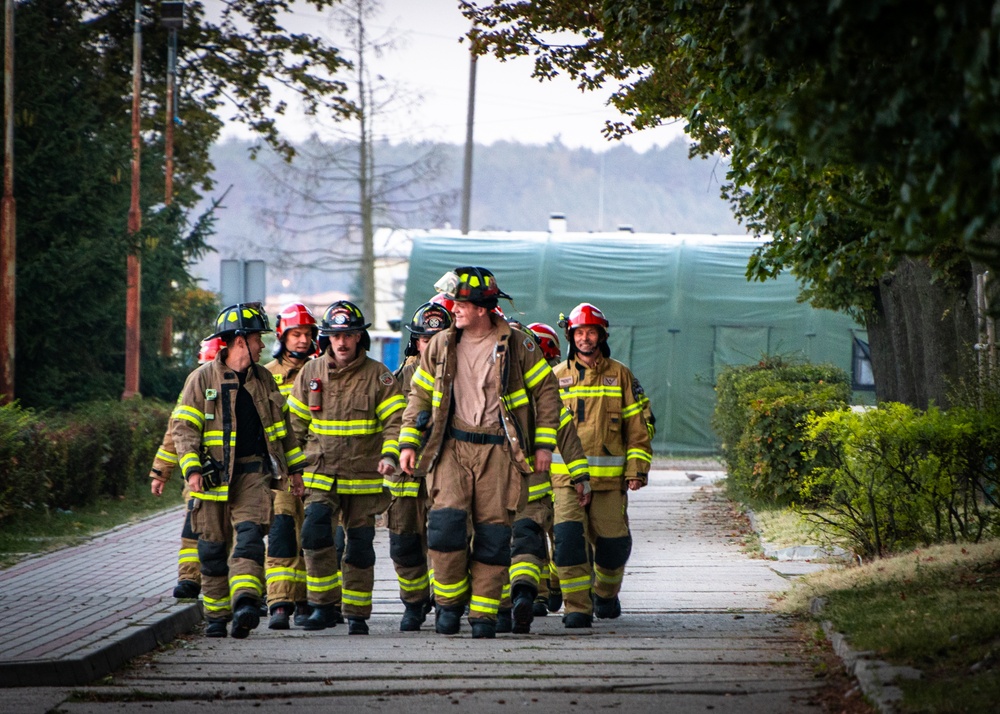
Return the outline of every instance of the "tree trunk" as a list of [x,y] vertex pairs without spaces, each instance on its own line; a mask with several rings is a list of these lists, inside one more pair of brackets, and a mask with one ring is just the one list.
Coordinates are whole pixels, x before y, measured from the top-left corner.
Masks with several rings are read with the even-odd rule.
[[964,264],[956,285],[933,280],[933,271],[925,261],[903,257],[894,270],[881,278],[875,288],[875,308],[866,316],[877,401],[896,401],[925,410],[931,403],[943,408],[949,407],[949,390],[974,362],[973,346],[977,340],[974,290],[971,264]]

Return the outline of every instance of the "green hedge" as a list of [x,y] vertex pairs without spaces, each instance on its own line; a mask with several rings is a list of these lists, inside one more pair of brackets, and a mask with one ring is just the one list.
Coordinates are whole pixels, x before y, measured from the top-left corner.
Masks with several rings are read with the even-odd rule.
[[845,371],[834,366],[787,362],[778,357],[769,357],[754,365],[727,367],[720,375],[716,383],[717,401],[712,423],[722,442],[721,449],[728,473],[727,486],[735,497],[755,502],[780,505],[799,500],[803,476],[809,467],[803,459],[810,446],[804,434],[805,417],[813,413],[820,413],[848,406],[851,394],[850,377]]
[[110,401],[85,404],[65,413],[48,412],[40,414],[13,404],[0,407],[0,521],[25,509],[69,508],[92,502],[100,495],[121,496],[136,479],[144,480],[163,435],[172,405],[154,400],[130,400],[126,402]]
[[815,465],[804,483],[804,493],[822,506],[806,515],[851,542],[857,554],[878,557],[910,548],[944,542],[972,542],[1000,533],[1000,469],[1000,413],[960,407],[945,412],[933,407],[924,412],[899,403],[886,403],[865,412],[837,411],[811,418],[807,436],[823,454],[824,463]]

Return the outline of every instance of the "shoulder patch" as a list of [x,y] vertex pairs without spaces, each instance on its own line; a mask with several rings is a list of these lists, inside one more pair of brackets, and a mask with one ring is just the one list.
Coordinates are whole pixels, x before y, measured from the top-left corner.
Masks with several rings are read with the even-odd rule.
[[284,379],[283,375],[279,374],[273,374],[273,376],[275,383],[279,385],[283,384],[284,380]]
[[394,379],[391,373],[385,372],[380,376],[379,380],[383,385],[389,386],[394,383]]
[[606,386],[615,386],[619,383],[617,377],[603,377],[603,384]]
[[533,338],[529,337],[525,337],[523,343],[528,352],[533,352],[536,346]]
[[558,380],[559,387],[567,387],[572,385],[574,380],[573,376],[566,376],[568,377],[563,377]]

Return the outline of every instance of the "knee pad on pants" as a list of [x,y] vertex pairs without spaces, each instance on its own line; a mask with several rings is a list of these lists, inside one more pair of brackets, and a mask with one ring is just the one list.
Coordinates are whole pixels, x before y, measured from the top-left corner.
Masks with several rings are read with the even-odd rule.
[[481,523],[474,526],[474,534],[472,560],[489,565],[498,565],[509,567],[511,562],[511,528],[501,524],[485,524]]
[[198,534],[194,532],[191,522],[191,512],[190,508],[186,512],[184,522],[182,528],[181,537],[190,540],[198,540]]
[[395,564],[404,567],[415,567],[427,561],[422,551],[420,534],[414,533],[405,533],[399,534],[390,532],[389,536],[390,550],[390,557]]
[[427,538],[429,548],[440,552],[457,552],[467,548],[467,514],[464,510],[449,508],[440,508],[442,509],[431,510],[428,515]]
[[615,570],[624,566],[627,562],[631,553],[632,541],[631,534],[623,537],[613,538],[598,538],[595,545],[594,561],[596,565],[606,570]]
[[197,548],[202,574],[208,576],[224,576],[228,575],[228,562],[226,544],[221,542],[199,540]]
[[249,559],[263,566],[265,558],[264,533],[263,527],[259,524],[251,522],[240,522],[235,525],[235,542],[233,550],[233,558]]
[[530,555],[544,562],[547,558],[547,551],[544,534],[540,526],[533,519],[523,518],[513,523],[513,538],[511,551],[513,556],[524,555]]
[[375,532],[374,527],[360,527],[347,529],[347,548],[342,562],[358,568],[369,568],[374,566],[376,559],[373,543]]
[[268,536],[268,556],[275,558],[296,558],[298,554],[298,548],[295,530],[295,521],[293,516],[280,514],[274,516]]
[[553,529],[555,541],[553,559],[556,565],[562,567],[568,567],[582,565],[588,562],[588,556],[584,531],[583,522],[567,521],[555,525]]
[[322,503],[313,503],[306,507],[301,535],[303,549],[318,550],[330,547],[334,545],[332,518],[332,511],[329,506]]

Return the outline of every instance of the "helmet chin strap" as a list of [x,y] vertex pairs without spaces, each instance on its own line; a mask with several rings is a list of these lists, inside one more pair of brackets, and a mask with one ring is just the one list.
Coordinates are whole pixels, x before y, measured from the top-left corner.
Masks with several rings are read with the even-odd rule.
[[308,359],[312,352],[299,352],[286,349],[287,354],[294,359],[300,360],[304,360]]

